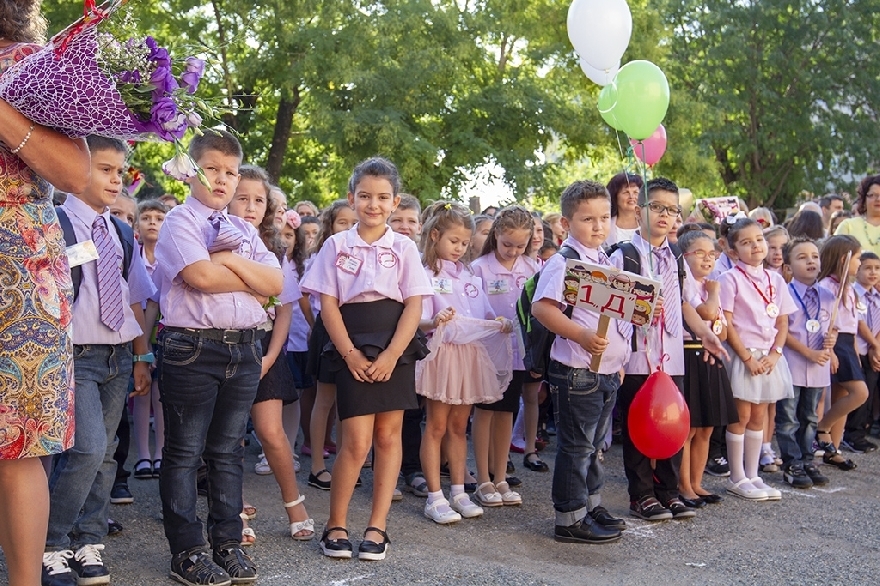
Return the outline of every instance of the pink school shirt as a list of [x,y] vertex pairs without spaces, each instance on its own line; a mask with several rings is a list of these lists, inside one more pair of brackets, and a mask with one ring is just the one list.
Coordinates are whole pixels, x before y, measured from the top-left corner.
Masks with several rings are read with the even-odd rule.
[[[221,293],[212,294],[200,291],[187,284],[179,274],[184,268],[202,260],[211,261],[207,248],[208,238],[212,227],[207,218],[216,211],[206,206],[190,195],[184,203],[170,210],[162,226],[156,249],[156,258],[161,268],[157,273],[161,274],[161,292],[160,305],[163,313],[162,322],[164,326],[203,329],[211,328],[228,329],[248,329],[256,327],[265,321],[266,313],[257,298],[245,292]],[[241,218],[226,215],[228,221],[242,232],[244,239],[237,253],[249,259],[280,270],[280,266],[275,255],[268,251],[253,226]]]
[[[681,376],[685,375],[684,362],[683,340],[681,336],[671,337],[664,328],[652,325],[647,328],[634,328],[633,333],[637,341],[636,351],[632,355],[626,367],[626,374],[648,375],[662,363],[663,371],[672,376]],[[631,241],[639,252],[642,276],[650,276],[650,267],[654,265],[655,271],[659,271],[656,262],[650,261],[648,257],[652,254],[652,246],[637,233]],[[664,293],[664,304],[683,303],[681,288],[676,287],[671,294]],[[617,249],[610,258],[611,263],[619,269],[623,270],[623,250]],[[660,248],[668,247],[668,240],[664,240]],[[659,274],[650,278],[663,281]],[[680,332],[684,331],[683,323]],[[650,350],[650,358],[647,351]]]
[[453,307],[458,315],[478,319],[494,320],[496,316],[483,289],[482,279],[460,262],[455,262],[440,260],[440,271],[436,276],[431,268],[423,267],[424,272],[432,287],[432,296],[423,298],[422,320],[430,320],[440,311],[449,307]]
[[[871,304],[880,304],[880,294],[874,288],[870,291],[866,291],[862,285],[857,282],[852,285],[856,295],[858,319],[865,322],[876,338],[880,332],[880,323],[874,323],[869,314]],[[855,339],[859,355],[866,355],[868,351],[868,346],[866,341],[858,334]]]
[[357,225],[349,230],[336,234],[326,241],[302,280],[301,289],[314,295],[324,294],[337,298],[340,306],[347,303],[370,302],[385,299],[392,299],[399,302],[414,296],[432,295],[433,291],[424,273],[416,246],[409,238],[396,234],[388,226],[383,236],[372,244],[365,243],[358,233]]
[[[813,319],[817,317],[820,324],[819,335],[824,337],[827,333],[830,325],[830,315],[834,301],[834,295],[826,289],[817,285],[812,285],[818,293],[819,307],[818,316],[807,316],[805,308],[796,299],[798,294],[803,301],[810,286],[793,279],[789,285],[789,290],[794,289],[797,294],[792,294],[796,301],[798,310],[788,315],[789,325],[789,334],[800,342],[807,344],[808,334],[806,327],[808,317]],[[801,387],[822,388],[831,385],[830,363],[819,365],[808,360],[803,355],[784,345],[783,352],[789,365],[793,385]]]
[[[504,317],[518,323],[516,307],[526,280],[540,270],[538,263],[523,254],[517,258],[511,271],[506,269],[497,259],[494,253],[490,253],[475,260],[471,266],[477,276],[481,277],[484,291],[488,295],[488,300],[496,315]],[[513,370],[523,370],[522,358],[519,354],[518,344],[513,343]]]
[[[597,373],[602,374],[612,374],[618,372],[630,360],[632,328],[631,324],[612,319],[607,332],[608,346],[603,354]],[[533,299],[533,303],[541,299],[549,299],[556,302],[558,307],[563,311],[566,306],[564,299],[564,279],[566,271],[566,259],[561,255],[555,254],[544,264]],[[584,348],[574,341],[557,336],[551,347],[551,359],[573,368],[589,369],[593,357]],[[601,249],[588,248],[572,237],[568,237],[562,244],[577,251],[581,259],[592,264],[611,266],[609,259]],[[599,314],[575,307],[572,313],[571,320],[580,326],[594,331],[598,328]]]
[[[81,264],[82,278],[77,298],[72,309],[73,343],[79,345],[93,344],[116,345],[129,342],[143,333],[130,306],[134,304],[142,304],[154,294],[155,289],[137,249],[136,241],[128,272],[128,280],[122,279],[123,249],[108,208],[101,215],[105,220],[110,237],[114,244],[119,268],[119,278],[121,282],[124,321],[119,331],[113,331],[101,321],[98,289],[97,260]],[[72,193],[62,206],[69,216],[78,242],[92,241],[92,225],[98,215],[95,211]]]
[[738,261],[735,265],[750,275],[748,277],[735,268],[722,274],[719,278],[721,309],[734,315],[734,320],[730,325],[739,335],[741,341],[746,348],[768,351],[772,349],[777,333],[776,318],[768,315],[766,311],[767,304],[752,284],[756,285],[770,301],[776,304],[779,309],[779,315],[790,315],[798,309],[783,278],[778,273],[767,271],[762,267],[752,267]]
[[[705,282],[708,278],[701,281],[694,278],[687,278],[684,283],[684,293],[683,297],[685,302],[689,303],[692,307],[696,308],[704,303],[708,297],[705,288]],[[727,321],[723,314],[723,310],[719,307],[717,319],[721,321],[722,325],[727,326]],[[695,339],[686,328],[683,333],[683,341],[692,341]],[[715,319],[711,320],[704,320],[711,330]]]
[[[856,296],[852,285],[847,290],[847,291],[839,306],[835,325],[838,329],[839,333],[857,334],[858,322],[859,321]],[[830,277],[826,277],[819,282],[819,287],[824,288],[831,292],[836,299],[839,289],[839,285],[837,281]]]

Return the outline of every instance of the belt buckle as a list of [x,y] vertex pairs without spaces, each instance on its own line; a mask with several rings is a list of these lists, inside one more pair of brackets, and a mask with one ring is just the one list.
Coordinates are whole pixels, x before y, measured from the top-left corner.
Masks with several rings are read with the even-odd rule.
[[240,343],[242,331],[238,330],[223,330],[222,335],[222,342],[226,344],[236,344]]

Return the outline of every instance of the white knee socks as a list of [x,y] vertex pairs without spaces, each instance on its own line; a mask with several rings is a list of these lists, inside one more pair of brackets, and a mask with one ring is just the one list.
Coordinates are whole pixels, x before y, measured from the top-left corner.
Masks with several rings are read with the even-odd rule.
[[747,477],[751,479],[758,476],[758,472],[759,462],[763,440],[763,431],[759,430],[752,430],[746,429],[744,436],[744,471]]
[[735,483],[747,477],[744,470],[744,461],[743,457],[744,451],[744,436],[741,434],[734,434],[728,430],[726,433],[726,440],[728,455],[728,461],[730,469],[730,480]]

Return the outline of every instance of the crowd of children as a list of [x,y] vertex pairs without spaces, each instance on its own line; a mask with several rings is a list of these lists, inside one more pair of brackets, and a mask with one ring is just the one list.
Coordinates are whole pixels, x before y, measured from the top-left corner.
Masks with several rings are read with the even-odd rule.
[[[849,236],[832,236],[819,242],[744,216],[720,218],[720,224],[684,224],[675,182],[620,174],[607,184],[577,180],[560,195],[560,212],[540,217],[517,204],[480,216],[454,202],[435,201],[422,212],[418,199],[401,192],[401,178],[390,160],[366,159],[352,173],[346,196],[321,211],[308,201],[287,210],[286,198],[261,168],[245,164],[239,141],[221,130],[195,137],[189,149],[208,181],[191,178],[186,202],[133,201],[121,185],[127,146],[119,141],[89,137],[93,171],[88,189],[61,206],[69,250],[91,241],[96,253],[76,263],[74,321],[76,408],[75,447],[56,458],[50,475],[51,509],[43,572],[44,586],[110,583],[102,556],[110,503],[132,503],[123,462],[128,452],[126,396],[133,394],[134,479],[157,479],[172,577],[187,585],[254,583],[259,571],[245,550],[257,540],[247,522],[256,515],[243,494],[243,444],[249,419],[262,450],[255,473],[275,475],[293,540],[319,537],[296,480],[300,456],[310,458],[308,486],[331,493],[319,549],[330,558],[355,556],[348,525],[349,505],[364,465],[373,466],[372,510],[355,554],[362,560],[382,560],[388,555],[391,502],[402,498],[397,485],[425,500],[424,517],[444,525],[485,514],[485,508],[521,505],[508,454],[518,443],[526,469],[543,472],[542,405],[552,404],[557,446],[551,494],[558,542],[605,543],[620,539],[627,522],[602,506],[603,458],[619,425],[631,515],[650,521],[693,518],[699,509],[723,500],[701,486],[714,435],[722,431],[726,456],[727,493],[751,501],[779,500],[783,494],[761,478],[781,468],[784,482],[798,489],[828,483],[813,457],[844,472],[857,466],[841,454],[845,429],[866,448],[880,366],[880,259]],[[572,258],[653,278],[663,285],[651,323],[643,327],[615,319],[603,334],[598,314],[565,303],[566,260]],[[645,456],[631,439],[628,414],[646,379],[658,368],[671,376],[690,409],[690,432],[681,451],[663,460]],[[534,284],[531,313],[554,337],[543,373],[527,360],[517,308],[526,283]],[[200,493],[208,497],[207,533],[196,512]],[[467,469],[469,436],[473,445],[476,476]],[[848,415],[859,412],[858,423],[847,426]]]

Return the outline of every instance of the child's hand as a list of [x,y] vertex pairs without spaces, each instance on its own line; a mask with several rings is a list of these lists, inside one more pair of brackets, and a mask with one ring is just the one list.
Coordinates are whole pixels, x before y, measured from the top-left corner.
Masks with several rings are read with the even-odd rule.
[[704,285],[705,289],[708,295],[712,295],[720,293],[720,286],[719,282],[711,280],[705,280]]
[[371,382],[384,382],[390,379],[399,357],[394,355],[386,349],[385,351],[381,352],[374,362],[366,371],[367,376],[370,377]]
[[234,255],[233,251],[225,250],[212,253],[209,254],[211,262],[215,264],[224,266],[226,265],[225,261],[232,255]]
[[501,322],[502,327],[501,328],[501,332],[506,334],[512,332],[514,325],[512,321],[506,318],[502,317],[497,317],[495,320]]
[[812,350],[809,352],[808,359],[815,364],[824,365],[830,360],[831,352],[827,348],[822,350]]
[[658,296],[655,304],[654,313],[652,317],[652,325],[657,325],[659,322],[661,314],[662,316],[663,304],[663,296]]
[[583,349],[592,355],[599,355],[605,352],[609,342],[607,338],[601,337],[594,331],[584,328],[579,343]]
[[263,356],[261,364],[261,370],[260,379],[262,380],[268,372],[269,370],[274,364],[277,358],[273,359]]
[[744,362],[745,366],[753,377],[760,374],[764,374],[764,366],[762,362],[754,359],[752,356],[750,359]]
[[838,329],[835,327],[827,332],[824,338],[823,345],[823,349],[831,350],[835,346],[838,334]]
[[773,351],[766,356],[763,356],[759,362],[760,362],[764,369],[764,373],[768,374],[772,372],[781,355],[774,351]]
[[359,382],[365,382],[372,383],[373,381],[365,372],[373,365],[359,349],[355,348],[349,354],[344,355],[344,359],[355,380]]
[[836,355],[837,354],[832,353],[830,357],[831,359],[831,374],[836,374],[838,370],[839,366],[839,360]]
[[451,307],[447,307],[437,313],[434,317],[433,321],[433,325],[435,328],[449,320],[455,315],[455,309]]
[[150,364],[145,362],[136,362],[133,367],[134,384],[134,388],[130,395],[135,396],[142,396],[147,394],[150,392],[152,382],[150,372]]

